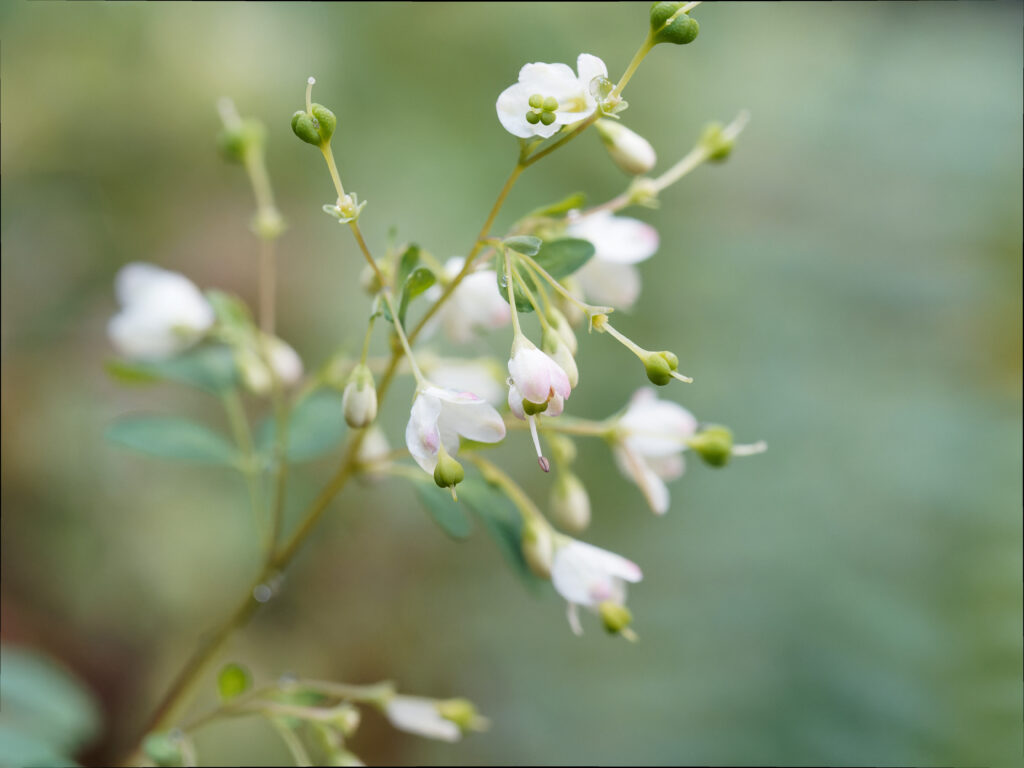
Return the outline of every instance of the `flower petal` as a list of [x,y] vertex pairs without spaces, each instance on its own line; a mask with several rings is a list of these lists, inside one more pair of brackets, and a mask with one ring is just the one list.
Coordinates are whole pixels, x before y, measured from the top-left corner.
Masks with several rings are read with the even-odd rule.
[[634,265],[614,263],[593,258],[573,275],[577,278],[581,290],[588,300],[600,304],[605,304],[623,310],[630,310],[638,299],[641,289],[640,273]]
[[406,443],[410,453],[419,466],[427,472],[432,473],[437,463],[437,456],[441,443],[441,435],[437,424],[441,413],[441,402],[437,397],[422,391],[416,397],[412,406],[406,430]]
[[386,704],[386,714],[393,726],[407,732],[426,737],[451,742],[458,741],[461,737],[461,731],[455,723],[442,717],[438,709],[436,700],[423,697],[400,695],[396,695]]
[[522,394],[524,399],[534,403],[544,403],[548,400],[551,390],[551,371],[550,364],[553,363],[547,355],[535,347],[524,347],[519,348],[513,355],[508,364],[508,370],[515,384]]
[[587,239],[595,246],[594,260],[626,264],[634,264],[650,258],[658,249],[660,242],[657,230],[647,223],[628,217],[616,216],[606,210],[581,217],[570,223],[567,231],[571,236]]
[[[443,436],[451,431],[475,441],[490,443],[498,442],[505,437],[506,430],[502,417],[490,404],[473,393],[442,389],[437,387],[431,387],[424,391],[439,400],[441,408],[438,424]],[[450,450],[447,439],[444,446]]]

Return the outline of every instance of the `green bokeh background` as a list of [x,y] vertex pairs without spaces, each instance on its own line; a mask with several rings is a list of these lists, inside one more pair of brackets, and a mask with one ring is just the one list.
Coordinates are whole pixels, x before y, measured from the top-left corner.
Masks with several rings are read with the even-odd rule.
[[[283,594],[237,636],[228,651],[266,681],[284,672],[364,683],[390,677],[412,694],[471,697],[494,722],[492,731],[450,746],[396,733],[370,714],[351,748],[369,763],[1019,764],[1022,755],[1021,336],[1021,4],[705,4],[697,43],[656,48],[629,86],[625,122],[656,145],[661,170],[687,151],[705,123],[750,108],[753,119],[729,163],[699,170],[663,195],[661,210],[633,212],[660,229],[662,250],[644,266],[643,301],[618,326],[650,347],[674,349],[697,383],[661,391],[704,419],[732,424],[740,441],[768,440],[770,452],[715,472],[692,461],[665,518],[654,518],[599,444],[581,444],[580,467],[596,505],[588,541],[632,557],[646,573],[630,597],[641,644],[612,640],[590,622],[582,640],[570,635],[558,598],[524,591],[481,528],[463,545],[444,538],[403,482],[347,488],[290,574]],[[391,226],[443,258],[466,251],[517,151],[494,117],[493,101],[526,61],[573,61],[581,50],[602,56],[616,78],[645,34],[646,4],[79,4],[2,4],[3,639],[47,650],[78,672],[101,697],[108,730],[83,760],[104,762],[120,755],[198,636],[236,603],[260,560],[241,479],[225,471],[159,462],[105,445],[101,433],[115,415],[142,410],[192,414],[222,427],[220,412],[201,396],[169,386],[124,391],[104,375],[113,275],[127,261],[148,260],[255,301],[255,242],[247,229],[252,197],[242,173],[217,157],[215,99],[224,95],[268,124],[270,174],[290,229],[281,242],[280,330],[311,366],[361,337],[367,302],[358,290],[359,253],[319,207],[333,197],[318,154],[289,133],[309,73],[319,78],[315,98],[339,114],[335,149],[348,187],[370,202],[362,220],[369,242],[381,250]],[[597,203],[621,191],[627,181],[589,134],[526,173],[497,224],[500,230],[529,208],[582,189]],[[583,335],[573,414],[599,418],[616,411],[643,381],[640,365],[608,338]],[[257,721],[237,721],[202,733],[199,754],[209,764],[275,764],[287,758],[275,734]],[[549,489],[518,432],[495,455],[539,500]],[[393,443],[400,444],[411,385],[402,382],[381,419]],[[295,476],[295,509],[333,467],[330,458]],[[504,334],[469,350],[507,349]],[[214,700],[208,679],[199,706]]]

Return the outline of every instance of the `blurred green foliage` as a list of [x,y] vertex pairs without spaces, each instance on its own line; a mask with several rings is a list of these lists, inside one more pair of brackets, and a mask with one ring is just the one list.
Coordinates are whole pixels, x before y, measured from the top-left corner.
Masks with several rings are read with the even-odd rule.
[[[662,170],[691,147],[705,124],[750,108],[753,119],[726,165],[703,168],[663,195],[661,210],[632,212],[660,229],[661,253],[645,265],[642,305],[616,324],[652,348],[673,348],[696,383],[662,390],[706,420],[730,424],[740,442],[766,438],[770,451],[717,472],[692,461],[667,517],[654,519],[600,444],[582,444],[578,467],[596,504],[588,540],[637,560],[647,576],[630,595],[640,645],[612,641],[592,622],[584,639],[571,636],[555,596],[524,591],[478,523],[465,543],[440,533],[406,482],[347,488],[273,602],[229,648],[261,681],[284,672],[361,682],[396,678],[409,693],[472,698],[495,727],[456,746],[396,736],[379,717],[368,717],[351,747],[369,763],[1019,764],[1022,748],[1021,489],[1021,4],[704,4],[699,39],[684,48],[659,46],[629,85],[624,123],[654,143]],[[236,602],[260,562],[241,477],[222,469],[164,463],[118,450],[101,439],[111,420],[128,413],[184,414],[226,430],[216,400],[171,383],[125,390],[104,373],[114,272],[129,260],[151,261],[256,303],[251,193],[240,170],[217,157],[217,98],[267,122],[267,157],[278,203],[290,226],[281,241],[280,331],[311,366],[361,342],[367,305],[358,290],[359,254],[320,207],[334,196],[316,154],[290,134],[308,74],[318,76],[316,98],[339,116],[333,143],[347,186],[369,202],[361,221],[371,245],[382,251],[392,228],[442,258],[465,251],[516,156],[515,142],[497,125],[493,101],[526,61],[570,61],[586,50],[621,72],[647,29],[646,4],[1,4],[2,62],[3,636],[47,649],[76,669],[103,701],[107,731],[88,761],[118,757],[200,634]],[[594,203],[619,193],[627,181],[589,134],[528,172],[513,192],[496,232],[527,211],[582,189]],[[599,418],[616,411],[644,380],[642,367],[608,338],[584,334],[571,413]],[[251,720],[202,731],[196,743],[206,762],[275,763],[287,758],[275,735]],[[493,454],[542,501],[549,490],[521,433]],[[295,515],[334,465],[330,455],[294,471],[288,509]],[[400,445],[409,384],[390,398],[382,424]],[[504,337],[469,350],[507,352]],[[199,703],[217,701],[211,674]]]

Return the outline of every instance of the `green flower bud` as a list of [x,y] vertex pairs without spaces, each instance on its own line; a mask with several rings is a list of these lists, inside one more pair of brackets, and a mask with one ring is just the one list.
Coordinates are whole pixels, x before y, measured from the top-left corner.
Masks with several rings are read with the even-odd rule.
[[452,488],[464,480],[465,474],[462,465],[445,451],[443,447],[439,451],[438,461],[433,473],[435,483],[438,487],[445,488]]
[[574,474],[570,472],[562,472],[553,487],[550,504],[554,521],[564,530],[574,533],[578,533],[586,529],[591,519],[591,508],[588,494],[580,479]]
[[673,1],[659,2],[653,3],[650,9],[650,22],[652,31],[656,32],[662,28],[668,21],[685,3],[678,0]]
[[466,699],[462,698],[456,698],[437,702],[438,713],[444,718],[458,725],[461,730],[482,730],[486,725],[486,720],[480,716],[474,704]]
[[577,458],[577,449],[574,441],[570,438],[564,435],[555,433],[547,434],[547,442],[553,459],[556,464],[567,465],[572,463]]
[[672,379],[671,372],[677,367],[678,361],[674,367],[670,362],[671,358],[667,357],[665,353],[661,352],[650,352],[642,359],[648,379],[653,383],[659,386],[666,386]]
[[632,621],[632,615],[628,608],[621,604],[611,601],[604,601],[598,605],[599,614],[606,630],[611,634],[618,634],[628,627]]
[[218,146],[225,159],[231,162],[243,163],[247,153],[261,149],[265,139],[265,129],[261,122],[254,119],[245,119],[223,129],[218,135]]
[[698,453],[707,464],[714,467],[721,467],[727,464],[732,454],[733,438],[731,431],[726,427],[718,425],[710,425],[688,441],[689,446]]
[[699,23],[686,13],[677,13],[662,26],[654,31],[654,43],[670,43],[681,45],[690,43],[697,38],[699,31]]
[[712,123],[706,127],[700,139],[700,143],[708,153],[708,162],[722,162],[730,155],[735,143],[734,139],[728,138],[723,134],[723,126],[718,123]]
[[168,733],[149,733],[143,742],[143,750],[148,758],[157,766],[177,766],[182,764],[182,755],[179,741]]
[[550,572],[553,554],[553,545],[551,531],[547,525],[532,516],[524,521],[521,536],[521,548],[525,561],[532,572],[539,577],[546,579],[550,578]]
[[337,122],[335,114],[321,104],[311,104],[311,113],[301,110],[294,113],[291,122],[292,129],[296,136],[305,142],[319,147],[328,143],[333,135]]

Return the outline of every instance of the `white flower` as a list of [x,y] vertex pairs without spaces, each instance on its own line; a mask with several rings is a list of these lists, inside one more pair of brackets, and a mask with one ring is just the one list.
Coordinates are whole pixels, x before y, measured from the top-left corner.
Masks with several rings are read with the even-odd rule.
[[669,509],[669,493],[664,481],[675,479],[683,474],[685,467],[682,452],[687,448],[687,441],[697,433],[697,420],[689,411],[674,402],[659,400],[652,388],[642,388],[634,394],[625,412],[618,419],[616,429],[617,438],[613,448],[617,463],[621,471],[638,485],[655,514],[664,514]]
[[652,226],[632,218],[615,216],[606,210],[572,220],[567,229],[567,234],[590,241],[595,246],[595,254],[575,275],[585,295],[592,301],[622,309],[630,309],[640,294],[640,275],[634,265],[651,257],[659,247],[658,233]]
[[129,358],[157,360],[171,357],[194,345],[214,323],[215,316],[212,308],[196,286],[181,274],[165,270],[150,264],[134,263],[122,267],[115,279],[115,291],[122,310],[108,322],[108,335],[119,352]]
[[567,539],[556,549],[551,566],[551,577],[554,588],[569,604],[568,618],[573,632],[578,635],[583,633],[578,621],[577,606],[581,606],[598,612],[604,603],[623,607],[626,596],[626,582],[635,583],[642,580],[642,572],[636,564],[616,554],[574,539]]
[[[446,302],[438,312],[438,320],[447,338],[456,343],[466,343],[476,338],[478,332],[497,329],[507,326],[511,318],[511,311],[508,304],[501,296],[497,284],[495,271],[486,269],[472,272],[463,279]],[[453,279],[464,266],[464,258],[454,257],[445,263],[444,269],[447,279]],[[432,286],[426,297],[436,300],[442,293],[440,286]],[[427,332],[432,332],[435,326],[433,320]]]
[[472,359],[442,358],[433,363],[427,363],[421,358],[421,366],[432,382],[443,388],[473,392],[494,406],[500,405],[505,398],[504,382],[501,369],[497,362],[489,358]]
[[652,145],[644,138],[615,120],[609,119],[601,119],[596,122],[595,126],[605,146],[614,162],[625,172],[635,176],[649,172],[656,163],[656,154]]
[[441,715],[438,701],[430,698],[404,695],[395,695],[386,703],[386,714],[393,726],[404,731],[429,738],[452,742],[458,741],[463,733],[457,724]]
[[520,411],[522,399],[538,405],[547,403],[550,407],[552,401],[560,413],[562,402],[569,397],[571,390],[568,375],[550,356],[538,349],[530,342],[521,337],[513,346],[513,353],[508,364],[508,369],[512,379],[510,386],[510,401],[512,397],[511,389],[515,389],[520,397]]
[[[282,386],[294,385],[301,377],[304,371],[302,360],[292,347],[278,337],[262,335],[250,344],[246,344],[236,352],[236,359],[245,385],[250,391],[261,395],[269,392],[273,383],[271,371],[267,366],[267,356],[274,373]],[[265,352],[258,349],[255,344],[265,344]]]
[[433,473],[438,461],[438,452],[442,446],[448,454],[454,456],[458,451],[460,435],[474,441],[496,443],[505,437],[505,427],[501,416],[489,403],[474,394],[427,385],[419,390],[413,404],[406,432],[406,443],[411,455],[426,472]]
[[390,465],[388,458],[391,451],[390,445],[383,431],[376,425],[372,425],[366,432],[360,445],[357,455],[357,460],[362,468],[360,476],[374,482],[384,479],[387,475],[387,470]]
[[607,68],[601,59],[589,54],[580,54],[577,61],[578,77],[567,64],[532,63],[524,65],[520,71],[518,82],[501,93],[496,102],[497,115],[503,127],[515,136],[522,138],[538,137],[547,138],[559,131],[563,125],[572,124],[587,118],[598,108],[591,86],[595,78],[607,78]]

